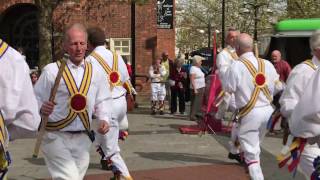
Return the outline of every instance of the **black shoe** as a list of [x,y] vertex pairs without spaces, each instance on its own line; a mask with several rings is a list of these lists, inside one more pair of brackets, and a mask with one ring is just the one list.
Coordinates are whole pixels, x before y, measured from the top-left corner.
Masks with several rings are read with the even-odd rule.
[[100,160],[101,168],[103,170],[107,170],[107,171],[111,170],[108,164],[108,161],[103,159]]
[[240,164],[243,164],[244,162],[239,153],[237,154],[235,154],[229,153],[228,156],[229,159],[238,161]]
[[162,111],[160,111],[160,115],[164,115],[164,112]]
[[152,111],[151,114],[152,115],[156,115],[156,111]]

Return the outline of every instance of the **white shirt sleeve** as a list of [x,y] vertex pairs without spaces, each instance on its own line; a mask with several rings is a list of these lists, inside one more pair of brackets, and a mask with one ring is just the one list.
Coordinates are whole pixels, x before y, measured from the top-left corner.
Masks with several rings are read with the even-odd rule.
[[34,131],[38,128],[40,121],[40,116],[38,112],[38,107],[29,75],[29,70],[28,66],[20,54],[10,47],[9,47],[5,53],[0,60],[0,73],[0,108],[7,125],[11,124],[11,125],[27,130]]
[[311,79],[302,71],[304,71],[302,65],[297,65],[292,71],[289,76],[287,80],[287,83],[286,87],[283,92],[279,101],[281,108],[280,110],[282,114],[283,115],[288,118],[291,116],[293,110],[297,104],[304,90],[306,83],[305,81],[309,81]]
[[223,88],[226,92],[233,93],[236,91],[238,86],[239,86],[241,77],[241,74],[239,66],[241,65],[240,62],[234,62],[227,70],[225,74],[225,81],[223,84],[222,82]]
[[94,110],[95,108],[95,114],[98,120],[102,120],[106,121],[110,124],[111,119],[111,115],[112,99],[110,88],[110,85],[106,78],[103,75],[103,73],[96,73],[99,75],[97,79],[99,79],[98,82],[101,82],[97,88],[97,93],[95,101]]
[[118,55],[118,62],[119,70],[121,73],[121,81],[124,82],[128,81],[130,78],[127,68],[127,67],[122,57],[120,56],[122,55]]
[[293,111],[291,116],[291,120],[289,123],[290,130],[295,136],[307,138],[319,136],[320,134],[320,105],[319,101],[320,93],[319,91],[320,87],[320,73],[319,68],[313,75],[309,82],[307,86],[304,87],[304,92],[301,97],[299,101]]
[[154,71],[153,66],[150,66],[149,69],[149,74],[150,78],[156,78],[160,77],[160,74],[154,74]]

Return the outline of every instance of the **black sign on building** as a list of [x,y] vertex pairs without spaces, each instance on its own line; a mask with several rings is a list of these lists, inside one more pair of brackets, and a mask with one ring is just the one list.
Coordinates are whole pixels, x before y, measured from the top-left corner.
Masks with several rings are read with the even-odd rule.
[[172,29],[173,27],[173,0],[157,0],[157,25],[158,29]]

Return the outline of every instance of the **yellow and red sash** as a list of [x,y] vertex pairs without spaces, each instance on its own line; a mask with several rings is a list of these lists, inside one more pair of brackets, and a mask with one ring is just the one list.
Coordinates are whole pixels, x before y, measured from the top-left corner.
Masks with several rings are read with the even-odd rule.
[[309,60],[304,60],[306,61],[302,62],[310,67],[314,70],[318,69],[317,68],[314,64],[311,59],[307,59]]
[[226,50],[232,58],[233,60],[237,60],[239,58],[237,54],[235,53],[237,52],[233,52],[233,54],[228,48],[224,48],[224,50]]
[[[65,67],[62,77],[63,77],[65,83],[70,95],[69,102],[69,112],[66,118],[63,119],[56,122],[48,122],[47,126],[46,127],[47,130],[58,130],[63,128],[67,126],[74,121],[74,120],[78,115],[81,120],[86,130],[90,130],[90,124],[89,115],[87,109],[87,101],[86,97],[89,89],[90,87],[92,76],[92,64],[87,62],[85,62],[85,67],[83,77],[81,83],[80,88],[78,88],[72,75],[68,66]],[[59,60],[57,63],[58,67],[60,67],[61,63]]]
[[8,152],[6,150],[7,135],[4,119],[1,112],[0,113],[0,141],[1,145],[0,150],[0,171],[1,173],[5,172],[10,163],[8,160],[7,154]]
[[270,92],[266,83],[265,70],[265,65],[262,59],[257,59],[258,63],[258,71],[256,70],[254,66],[249,60],[245,59],[244,59],[240,61],[246,66],[250,73],[253,77],[253,82],[255,86],[250,99],[248,103],[242,108],[240,110],[237,116],[239,118],[240,118],[246,115],[252,110],[255,105],[257,100],[260,93],[260,91],[262,91],[269,101],[272,102],[272,97],[270,94]]
[[120,73],[118,71],[118,57],[116,53],[113,53],[113,64],[111,69],[108,64],[106,62],[98,53],[94,52],[93,52],[89,55],[92,55],[99,63],[103,68],[108,75],[109,77],[110,86],[111,89],[116,86],[122,86],[121,77]]
[[7,46],[9,45],[0,39],[0,58],[4,55],[9,46]]

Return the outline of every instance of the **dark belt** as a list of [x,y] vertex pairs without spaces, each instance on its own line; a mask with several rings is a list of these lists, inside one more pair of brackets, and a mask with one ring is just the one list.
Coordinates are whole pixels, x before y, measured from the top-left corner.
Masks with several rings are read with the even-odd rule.
[[125,93],[120,96],[112,98],[114,99],[118,99],[126,95],[126,93]]
[[72,134],[77,134],[86,133],[86,131],[84,130],[80,130],[82,131],[62,131],[64,132]]

